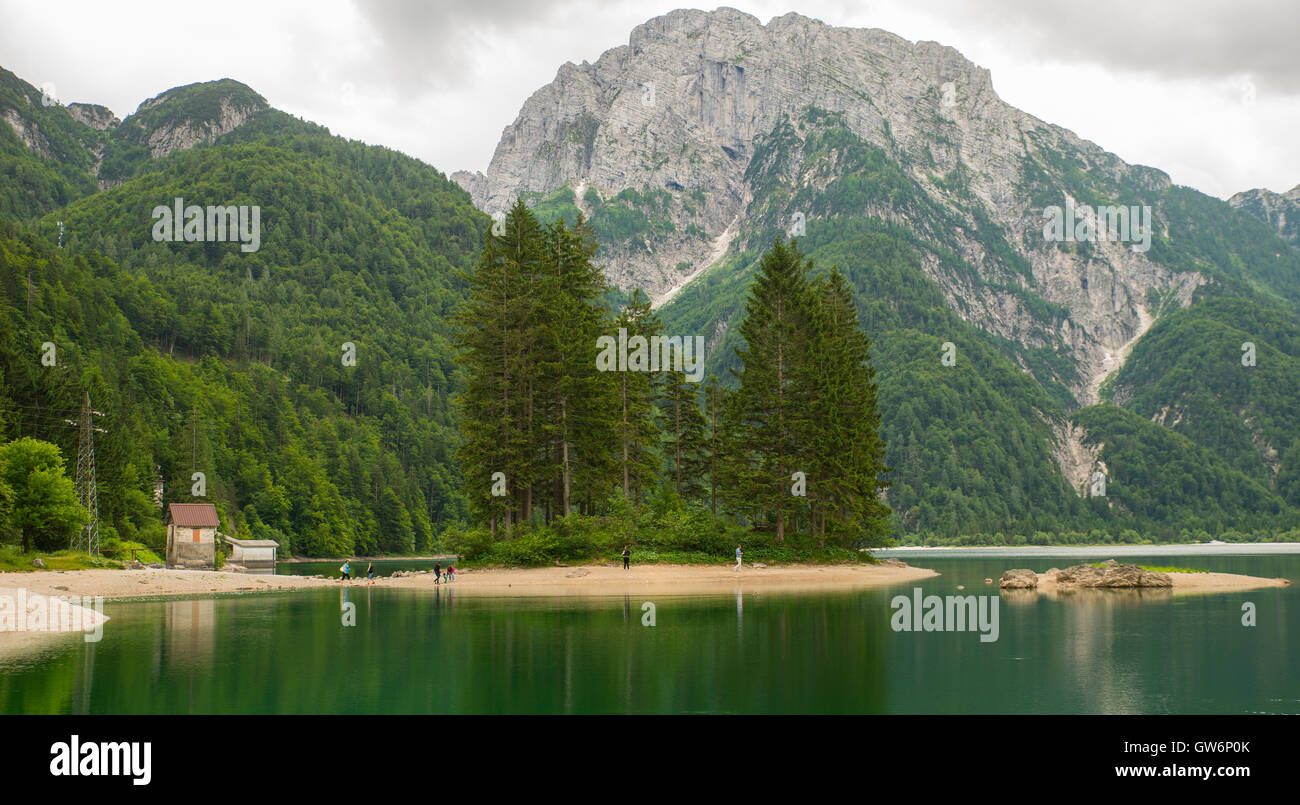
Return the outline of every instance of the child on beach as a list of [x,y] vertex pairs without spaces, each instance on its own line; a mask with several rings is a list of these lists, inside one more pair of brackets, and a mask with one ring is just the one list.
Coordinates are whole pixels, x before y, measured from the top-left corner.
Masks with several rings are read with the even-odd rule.
[[441,572],[442,570],[440,562],[437,562],[434,569],[435,573],[435,584],[441,584]]
[[454,581],[455,569],[454,565],[449,565],[446,574],[448,583]]

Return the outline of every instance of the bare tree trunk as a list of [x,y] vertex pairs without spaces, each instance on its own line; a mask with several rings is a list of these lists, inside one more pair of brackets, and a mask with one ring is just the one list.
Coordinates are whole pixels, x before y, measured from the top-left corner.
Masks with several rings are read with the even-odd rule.
[[571,470],[569,462],[569,447],[567,435],[567,399],[562,395],[560,399],[561,426],[562,472],[563,494],[563,514],[567,517],[570,513],[571,479]]
[[623,490],[625,498],[630,501],[629,445],[628,432],[629,423],[628,418],[627,382],[626,373],[623,373],[622,384],[622,447],[623,469]]
[[677,496],[681,497],[681,431],[680,398],[674,399],[675,426],[675,435],[674,439],[675,449],[675,485]]

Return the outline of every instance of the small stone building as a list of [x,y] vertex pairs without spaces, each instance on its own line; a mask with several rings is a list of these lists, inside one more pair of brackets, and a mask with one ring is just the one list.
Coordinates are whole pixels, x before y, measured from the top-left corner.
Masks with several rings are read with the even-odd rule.
[[219,524],[217,512],[213,503],[174,503],[169,505],[166,517],[167,549],[166,559],[168,566],[196,569],[215,569],[215,553],[216,535]]

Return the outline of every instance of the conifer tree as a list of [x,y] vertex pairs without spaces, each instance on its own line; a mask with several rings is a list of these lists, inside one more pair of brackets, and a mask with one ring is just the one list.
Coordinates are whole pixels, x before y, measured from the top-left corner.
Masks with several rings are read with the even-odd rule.
[[[535,436],[531,394],[537,382],[536,344],[540,336],[537,318],[538,292],[543,268],[543,234],[534,215],[519,201],[505,218],[502,235],[489,233],[479,263],[467,277],[468,299],[456,318],[458,340],[466,369],[466,385],[459,399],[464,439],[458,451],[468,498],[496,535],[500,523],[508,535],[513,524],[531,517],[531,488],[539,473],[534,447]],[[493,494],[501,479],[496,473],[503,473],[506,495]]]
[[573,512],[577,500],[585,500],[588,506],[606,496],[612,487],[608,483],[615,470],[613,446],[616,425],[613,378],[599,371],[596,364],[598,338],[611,326],[611,318],[601,302],[608,289],[606,278],[592,262],[596,249],[594,235],[580,214],[572,229],[566,227],[562,218],[548,227],[546,234],[547,274],[551,279],[542,295],[544,343],[542,369],[551,468],[548,513],[563,517]]
[[729,503],[737,509],[755,511],[773,522],[776,541],[783,541],[788,523],[797,506],[791,491],[792,473],[805,470],[802,436],[808,393],[803,381],[811,322],[811,298],[806,273],[811,265],[798,250],[797,243],[785,244],[778,239],[761,260],[757,276],[750,287],[744,322],[739,326],[746,345],[736,351],[742,367],[732,370],[740,384],[727,409],[729,449]]
[[883,535],[888,510],[879,499],[884,469],[884,447],[879,435],[880,419],[877,409],[874,371],[869,361],[870,341],[861,330],[849,283],[835,267],[812,284],[813,320],[804,377],[808,406],[802,445],[807,462],[811,533],[824,546],[828,518],[832,524],[831,531],[843,547],[854,541]]
[[[619,419],[617,430],[619,452],[617,458],[624,498],[634,505],[654,483],[658,460],[655,454],[658,433],[655,421],[656,402],[659,392],[660,380],[658,374],[649,371],[649,338],[660,334],[661,324],[651,308],[648,298],[638,289],[618,316],[613,337],[621,337],[620,331],[625,331],[628,345],[627,365],[617,372],[616,382]],[[644,349],[636,348],[644,342]]]
[[708,486],[709,448],[705,416],[699,406],[698,384],[688,380],[685,372],[670,368],[663,379],[664,395],[660,404],[660,420],[664,438],[663,448],[665,472],[665,482],[671,484],[678,497],[683,500],[700,500]]

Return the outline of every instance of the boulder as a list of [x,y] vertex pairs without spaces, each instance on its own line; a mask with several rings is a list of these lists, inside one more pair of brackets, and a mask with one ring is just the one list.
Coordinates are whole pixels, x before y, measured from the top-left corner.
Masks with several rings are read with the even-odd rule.
[[765,568],[768,566],[763,563],[754,562],[750,563],[751,567],[756,568]]
[[1111,588],[1172,587],[1172,581],[1167,574],[1145,571],[1135,565],[1114,563],[1096,567],[1089,565],[1074,566],[1058,572],[1057,583],[1061,587]]
[[879,565],[886,566],[904,568],[910,567],[906,563],[895,558],[887,558],[879,560]]
[[1111,558],[1104,561],[1101,564],[1105,566],[1115,566],[1119,564],[1115,559]]
[[1027,569],[1012,569],[1005,572],[999,580],[999,588],[1004,589],[1036,589],[1038,582],[1037,574],[1033,570]]
[[578,568],[566,573],[566,577],[571,578],[578,578],[583,577],[589,574],[588,570],[584,568]]
[[38,557],[33,559],[32,562],[33,567],[42,569],[46,568],[46,565],[42,559]]
[[1143,570],[1141,574],[1139,587],[1172,587],[1172,580],[1170,576],[1165,573],[1147,571]]

